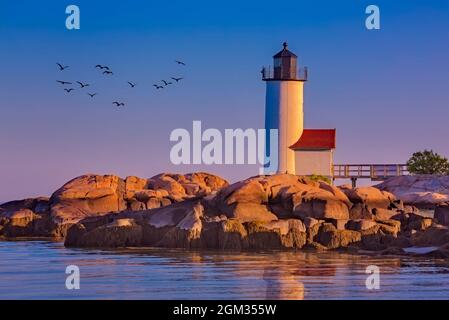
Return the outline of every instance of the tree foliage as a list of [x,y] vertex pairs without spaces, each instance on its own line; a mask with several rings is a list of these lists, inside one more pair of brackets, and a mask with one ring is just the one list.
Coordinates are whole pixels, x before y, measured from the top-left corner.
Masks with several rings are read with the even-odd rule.
[[431,150],[423,150],[425,151],[415,152],[407,162],[408,170],[411,174],[420,174],[443,175],[449,175],[449,163],[448,159],[436,153]]

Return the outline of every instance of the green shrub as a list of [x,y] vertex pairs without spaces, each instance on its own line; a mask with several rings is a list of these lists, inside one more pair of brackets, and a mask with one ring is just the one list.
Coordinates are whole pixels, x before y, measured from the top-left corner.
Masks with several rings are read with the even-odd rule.
[[321,175],[314,174],[313,173],[310,177],[311,180],[316,181],[321,181],[325,182],[329,184],[331,184],[331,179],[329,177]]
[[438,154],[433,152],[433,150],[423,150],[425,151],[415,152],[407,162],[408,170],[411,174],[419,174],[442,175],[449,175],[449,164],[448,159]]

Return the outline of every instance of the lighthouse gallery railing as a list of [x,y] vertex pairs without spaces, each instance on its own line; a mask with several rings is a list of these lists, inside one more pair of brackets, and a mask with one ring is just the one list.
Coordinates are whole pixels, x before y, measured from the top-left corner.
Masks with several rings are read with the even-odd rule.
[[[266,67],[263,67],[261,71],[263,81],[264,80],[275,80],[274,73],[274,69],[270,66]],[[297,68],[296,78],[291,80],[307,81],[308,79],[308,69],[307,67],[303,67],[301,68]]]

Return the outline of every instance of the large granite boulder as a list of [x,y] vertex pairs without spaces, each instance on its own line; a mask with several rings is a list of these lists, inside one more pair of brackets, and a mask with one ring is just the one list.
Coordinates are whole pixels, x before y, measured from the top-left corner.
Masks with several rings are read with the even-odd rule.
[[347,229],[357,231],[361,231],[368,230],[378,225],[377,222],[373,221],[374,220],[360,219],[353,219],[355,220],[350,220],[347,224]]
[[438,222],[439,223],[443,225],[449,226],[449,202],[445,202],[437,205],[434,212],[434,217]]
[[199,172],[200,173],[192,173],[184,175],[180,174],[168,174],[166,173],[160,174],[148,179],[148,188],[156,190],[164,190],[168,193],[170,198],[175,201],[181,201],[187,198],[193,197],[204,196],[215,192],[228,185],[227,181],[217,176],[211,174]]
[[98,212],[119,211],[127,207],[124,201],[123,194],[125,190],[125,185],[123,180],[117,176],[111,175],[98,175],[88,174],[76,178],[64,184],[61,188],[54,192],[51,198],[51,203],[65,203],[76,206],[88,211]]
[[316,182],[304,177],[286,174],[259,176],[235,183],[220,190],[214,198],[210,199],[208,204],[211,214],[223,213],[229,218],[236,218],[243,222],[252,221],[270,221],[280,219],[313,217],[312,218],[348,219],[351,204],[346,195],[337,188],[322,182]]
[[63,185],[61,188],[54,192],[50,199],[51,205],[51,215],[54,222],[60,226],[60,237],[64,234],[66,229],[72,224],[86,217],[94,215],[101,215],[110,212],[117,212],[126,209],[127,205],[124,198],[125,188],[125,182],[120,178],[113,175],[98,175],[88,174],[76,178]]
[[338,230],[333,224],[329,223],[324,223],[321,227],[319,231],[314,240],[329,249],[344,248],[356,244],[361,241],[361,233],[356,231],[350,230]]
[[8,202],[0,205],[0,236],[13,237],[43,237],[48,236],[52,226],[50,215],[49,199],[44,197],[28,199]]
[[203,207],[199,204],[197,200],[187,200],[162,208],[144,211],[134,212],[130,211],[87,218],[72,226],[69,230],[65,240],[65,246],[88,247],[116,247],[139,246],[186,247],[189,247],[191,241],[193,243],[201,233],[202,225],[200,218],[203,213]]
[[416,246],[428,247],[433,246],[442,246],[449,243],[449,231],[448,227],[439,225],[435,225],[422,231],[413,232],[410,238],[413,245]]
[[394,194],[397,198],[401,199],[404,203],[422,207],[432,207],[440,203],[449,201],[449,176],[419,175],[409,175],[405,176],[393,177],[375,186],[380,190],[387,191]]
[[367,206],[366,204],[360,203],[354,203],[350,209],[349,214],[349,218],[352,220],[365,219],[369,220],[373,220],[374,216],[372,212],[372,209]]
[[377,188],[371,187],[367,187],[349,188],[346,186],[340,188],[345,194],[352,203],[357,204],[362,204],[368,208],[381,208],[386,209],[391,206],[392,202],[396,200],[395,196],[389,192],[381,191]]

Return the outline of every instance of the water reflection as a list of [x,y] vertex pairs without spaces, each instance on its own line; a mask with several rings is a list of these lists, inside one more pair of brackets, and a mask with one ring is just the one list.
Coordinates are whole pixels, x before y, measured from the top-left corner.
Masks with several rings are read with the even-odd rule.
[[287,271],[286,273],[281,267],[277,267],[271,268],[267,267],[264,271],[263,278],[266,282],[266,292],[265,299],[275,299],[298,300],[304,300],[304,285],[296,275],[291,274]]
[[[353,255],[333,252],[323,253],[291,252],[223,252],[133,248],[118,250],[100,250],[66,249],[59,243],[41,242],[0,242],[0,298],[52,299],[56,298],[71,299],[267,299],[368,299],[449,298],[449,261],[396,257],[381,257],[362,255]],[[81,290],[69,291],[65,289],[65,267],[70,264],[79,265],[81,272]],[[371,292],[365,288],[366,267],[370,265],[377,265],[381,271],[381,290]]]

